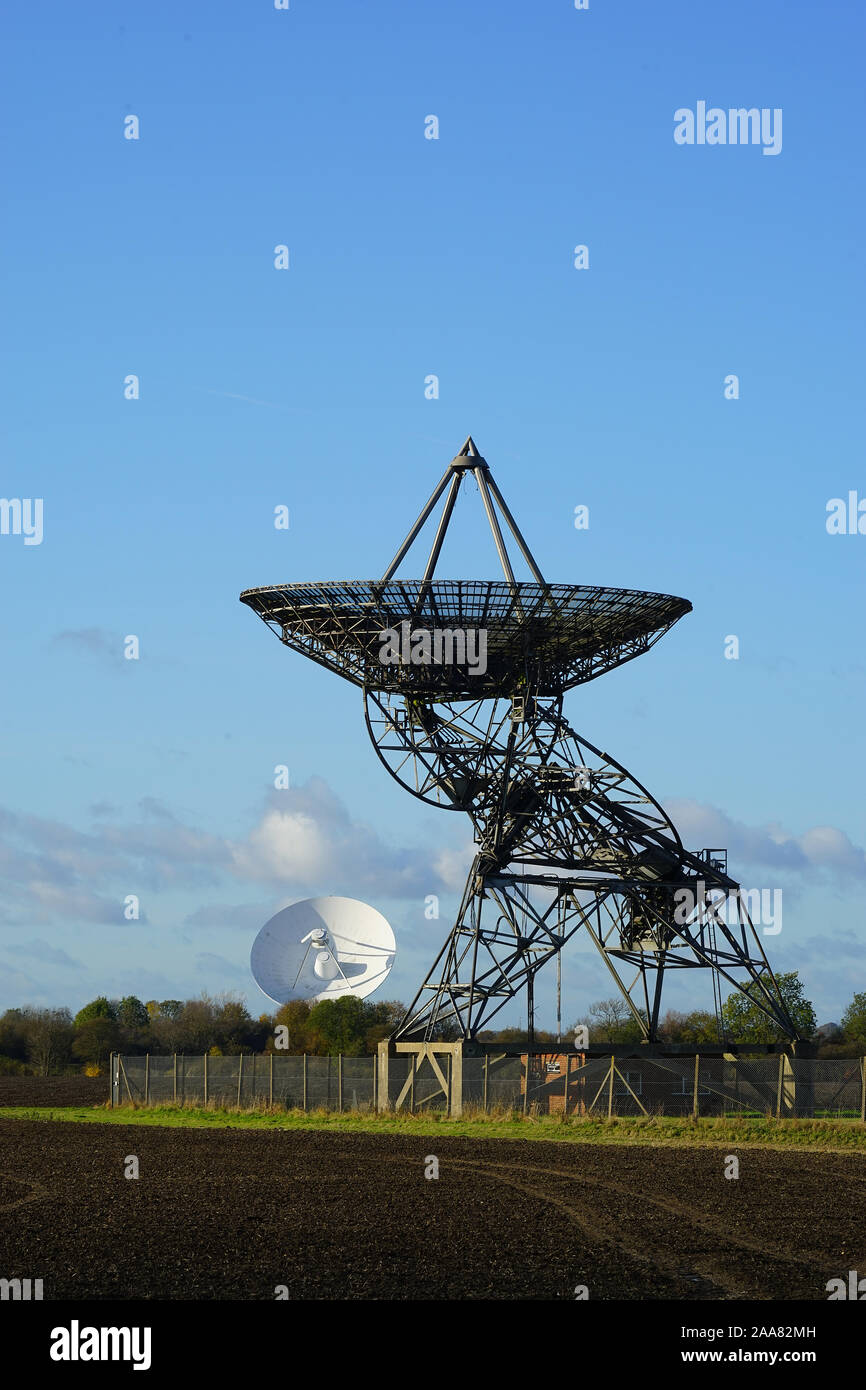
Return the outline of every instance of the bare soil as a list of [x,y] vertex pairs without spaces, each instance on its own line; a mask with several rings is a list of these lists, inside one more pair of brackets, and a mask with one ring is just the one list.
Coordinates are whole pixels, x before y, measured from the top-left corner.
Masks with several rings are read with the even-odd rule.
[[17,1106],[50,1107],[75,1107],[104,1104],[110,1098],[109,1077],[91,1078],[82,1075],[41,1077],[33,1076],[0,1076],[0,1107]]
[[[866,1267],[866,1161],[856,1155],[752,1150],[740,1152],[740,1178],[726,1180],[724,1150],[655,1149],[408,1136],[105,1126],[0,1119],[0,1277],[43,1278],[45,1299],[274,1300],[277,1286],[286,1286],[290,1299],[436,1300],[460,1298],[574,1300],[576,1286],[587,1285],[590,1300],[827,1300],[826,1281]],[[139,1179],[123,1177],[128,1155],[139,1158]],[[425,1159],[438,1157],[439,1179],[425,1179]]]

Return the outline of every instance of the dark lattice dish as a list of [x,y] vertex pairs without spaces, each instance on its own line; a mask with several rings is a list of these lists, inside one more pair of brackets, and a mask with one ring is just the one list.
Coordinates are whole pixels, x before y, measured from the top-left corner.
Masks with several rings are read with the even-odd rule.
[[[686,599],[657,593],[576,585],[437,579],[425,585],[419,580],[356,580],[265,586],[244,591],[240,596],[286,644],[356,684],[371,689],[453,699],[517,693],[527,677],[540,693],[554,693],[584,682],[643,653],[693,606]],[[380,662],[381,633],[408,620],[412,629],[483,629],[487,635],[487,672],[470,674],[465,665],[388,665]]]

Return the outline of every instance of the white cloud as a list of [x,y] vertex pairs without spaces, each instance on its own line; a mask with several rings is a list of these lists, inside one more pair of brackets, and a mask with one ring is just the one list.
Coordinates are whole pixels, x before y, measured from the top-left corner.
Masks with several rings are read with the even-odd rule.
[[674,800],[666,803],[667,810],[687,847],[724,847],[728,849],[730,870],[737,876],[737,865],[744,864],[803,873],[825,870],[855,878],[866,878],[866,853],[852,842],[843,830],[829,826],[816,826],[797,835],[774,822],[760,828],[749,826],[728,816],[719,809],[689,800]]
[[283,811],[272,810],[267,812],[245,841],[230,847],[234,871],[239,876],[259,881],[270,879],[282,882],[313,882],[319,880],[329,867],[335,847],[333,837],[329,837],[326,827],[320,824],[310,815],[300,811]]
[[[409,899],[462,886],[471,852],[443,850],[431,857],[429,849],[390,845],[371,827],[353,818],[346,806],[319,777],[301,787],[270,794],[256,823],[240,838],[221,837],[176,820],[168,809],[148,799],[140,803],[135,821],[121,822],[99,815],[88,834],[56,821],[0,810],[0,919],[19,926],[72,921],[124,924],[123,903],[129,893],[141,898],[141,922],[146,918],[146,902],[171,889],[188,895],[204,888],[214,899],[214,886],[232,882],[257,886],[261,897],[281,896],[288,900],[318,893]],[[211,912],[205,905],[185,916],[188,925],[219,925],[232,919],[248,926],[247,907],[227,914],[222,904]]]

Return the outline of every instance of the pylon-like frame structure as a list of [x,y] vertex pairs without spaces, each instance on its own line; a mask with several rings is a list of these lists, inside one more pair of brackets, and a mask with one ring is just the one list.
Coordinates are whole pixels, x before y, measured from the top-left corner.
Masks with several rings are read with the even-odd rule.
[[[691,606],[684,598],[633,591],[546,583],[491,474],[470,436],[449,467],[381,580],[274,586],[245,591],[241,596],[287,644],[363,688],[367,729],[379,757],[397,781],[424,802],[470,815],[478,849],[452,931],[394,1035],[400,1040],[432,1040],[447,1032],[472,1040],[525,987],[532,1033],[534,976],[581,928],[597,948],[647,1043],[657,1041],[664,977],[670,969],[709,968],[721,1038],[721,982],[743,991],[790,1041],[798,1035],[723,850],[687,851],[666,812],[621,765],[574,732],[563,716],[564,692],[647,651]],[[461,484],[468,474],[477,482],[505,581],[441,581],[433,576]],[[422,580],[400,581],[394,576],[446,488],[447,493]],[[455,636],[472,630],[486,637],[486,663],[434,658],[429,630]],[[534,579],[531,583],[516,582],[501,527],[500,513]],[[403,627],[401,660],[383,659],[385,634]]]

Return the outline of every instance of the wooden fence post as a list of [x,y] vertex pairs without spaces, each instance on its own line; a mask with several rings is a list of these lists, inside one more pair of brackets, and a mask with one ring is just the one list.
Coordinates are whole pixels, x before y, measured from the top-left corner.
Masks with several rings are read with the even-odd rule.
[[611,1056],[609,1079],[608,1108],[608,1118],[612,1118],[614,1082],[615,1062],[614,1055]]
[[698,1119],[699,1111],[699,1071],[700,1055],[696,1053],[695,1057],[694,1080],[693,1109],[693,1117]]
[[150,1062],[149,1054],[146,1054],[145,1061],[145,1085],[144,1089],[145,1093],[144,1097],[146,1106],[149,1102],[149,1092]]
[[243,1053],[239,1053],[238,1081],[237,1102],[238,1109],[241,1104],[242,1090],[243,1062]]
[[173,1102],[177,1104],[177,1055],[176,1052],[173,1056]]
[[303,1108],[306,1113],[307,1107],[307,1054],[303,1053]]
[[204,1105],[207,1106],[208,1100],[208,1065],[207,1052],[203,1056],[204,1082]]

